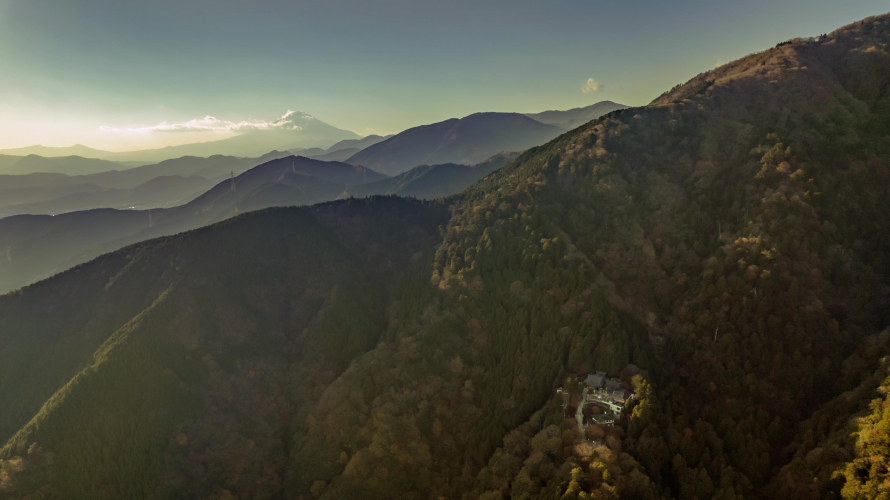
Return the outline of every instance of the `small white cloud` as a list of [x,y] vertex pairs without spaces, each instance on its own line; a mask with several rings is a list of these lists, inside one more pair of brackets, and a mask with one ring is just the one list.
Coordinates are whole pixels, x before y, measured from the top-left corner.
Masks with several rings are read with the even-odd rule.
[[249,121],[245,120],[236,122],[219,119],[209,115],[199,119],[194,119],[180,123],[169,123],[165,121],[153,126],[145,127],[134,127],[123,129],[103,125],[98,128],[103,132],[238,132],[252,130],[268,130],[272,129],[301,130],[301,126],[295,123],[295,119],[308,120],[314,118],[306,113],[288,110],[282,117],[273,121],[259,120]]
[[584,94],[588,94],[603,91],[603,85],[594,78],[588,78],[586,82],[581,89]]

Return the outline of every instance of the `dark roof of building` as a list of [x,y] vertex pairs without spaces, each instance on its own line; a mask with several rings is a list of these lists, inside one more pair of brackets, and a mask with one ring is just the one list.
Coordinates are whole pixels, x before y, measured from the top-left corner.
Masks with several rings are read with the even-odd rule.
[[612,390],[616,390],[621,388],[621,381],[618,379],[613,379],[608,379],[605,384],[607,389]]
[[624,389],[619,389],[614,391],[613,391],[612,395],[613,399],[624,401],[630,398],[632,394],[631,392]]
[[585,385],[592,387],[601,387],[603,383],[604,377],[597,375],[591,374],[586,377],[584,381]]

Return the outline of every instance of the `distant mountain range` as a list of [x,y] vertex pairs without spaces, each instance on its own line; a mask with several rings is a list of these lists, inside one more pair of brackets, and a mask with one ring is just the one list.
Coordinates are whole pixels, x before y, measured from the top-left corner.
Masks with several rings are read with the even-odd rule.
[[259,165],[230,180],[223,181],[189,203],[171,210],[159,221],[157,235],[171,234],[163,229],[165,225],[178,224],[180,220],[187,219],[189,226],[195,227],[227,218],[240,212],[280,205],[306,205],[334,199],[352,185],[380,180],[386,177],[364,167],[338,162],[326,162],[298,156],[288,156]]
[[627,108],[628,106],[609,101],[602,101],[585,107],[575,108],[564,111],[554,110],[528,114],[525,115],[542,123],[553,125],[565,130],[571,130],[588,122],[614,111]]
[[[522,149],[545,142],[560,132],[568,124],[593,118],[622,106],[605,101],[587,107],[564,111],[551,111],[525,116],[514,113],[482,113],[407,130],[399,135],[343,139],[328,147],[291,148],[301,156],[328,162],[348,162],[354,165],[373,165],[396,175],[376,182],[352,183],[348,192],[340,185],[315,185],[305,182],[278,183],[250,202],[244,202],[237,210],[281,204],[333,199],[340,195],[365,196],[373,194],[392,194],[422,198],[434,198],[459,192],[506,162],[507,156],[494,157],[475,167],[468,166],[497,153],[499,147]],[[32,153],[39,152],[52,155],[68,153],[113,156],[123,155],[77,145],[69,148],[50,148],[39,146],[10,150],[15,153],[30,153],[26,156],[0,155],[0,217],[23,214],[55,214],[99,208],[140,209],[174,207],[187,202],[231,174],[238,175],[255,166],[288,155],[288,151],[274,150],[256,158],[242,158],[234,155],[186,156],[143,165],[133,160],[107,160],[76,155],[44,157]],[[202,153],[250,143],[265,144],[294,139],[295,132],[316,139],[334,129],[303,113],[291,113],[284,117],[285,123],[273,130],[255,130],[227,140],[163,149],[168,152],[209,148]],[[301,184],[301,197],[293,189]],[[308,196],[312,189],[317,191],[318,197]],[[139,151],[125,154],[135,158]]]
[[248,156],[252,157],[264,154],[272,150],[286,150],[298,147],[327,147],[345,139],[360,139],[358,134],[331,126],[306,113],[298,112],[290,112],[279,120],[280,125],[267,129],[249,130],[239,135],[222,140],[174,146],[151,150],[146,150],[112,154],[106,158],[114,160],[151,160],[156,161],[184,156],[209,156],[219,154],[235,156]]
[[[76,175],[126,168],[187,156],[207,157],[217,155],[256,157],[273,150],[289,151],[303,156],[331,161],[348,161],[354,164],[363,164],[381,172],[397,174],[422,164],[460,163],[465,164],[478,163],[502,150],[519,150],[541,144],[565,131],[626,106],[609,101],[603,101],[586,107],[567,110],[525,114],[537,123],[521,119],[519,113],[479,113],[465,117],[409,129],[396,136],[371,135],[364,137],[329,125],[306,113],[290,111],[268,128],[248,130],[236,136],[220,140],[143,150],[120,152],[105,151],[78,144],[67,147],[32,146],[0,150],[0,174],[24,174],[36,172],[57,172]],[[366,151],[370,147],[389,141],[388,146]],[[107,165],[93,160],[117,162],[120,167]],[[24,161],[21,157],[35,156],[31,161]],[[555,130],[539,126],[541,124],[552,126]],[[50,161],[64,156],[66,160]]]
[[251,129],[233,137],[219,140],[159,148],[124,152],[111,152],[98,150],[79,145],[68,148],[49,148],[41,146],[34,146],[9,150],[0,150],[0,154],[12,155],[35,154],[49,157],[77,155],[85,157],[117,161],[142,161],[153,162],[186,156],[201,156],[224,155],[248,157],[255,157],[273,150],[286,150],[302,147],[328,147],[342,140],[361,139],[358,134],[331,126],[306,113],[289,111],[271,126],[259,129]]
[[0,150],[0,155],[10,155],[17,156],[38,155],[46,158],[69,156],[79,156],[87,158],[95,158],[102,159],[114,154],[114,153],[93,148],[78,144],[72,146],[60,147],[49,147],[40,145],[36,145],[18,148],[13,148]]
[[[97,208],[142,209],[178,206],[210,188],[215,182],[200,176],[187,176],[172,175],[156,177],[130,189],[107,188],[92,184],[65,184],[43,187],[35,187],[0,190],[0,217],[22,214],[57,214]],[[4,204],[24,196],[30,199],[23,202]]]
[[355,186],[346,191],[347,196],[362,197],[377,195],[394,195],[424,199],[434,199],[451,195],[462,191],[481,179],[510,162],[519,155],[515,152],[504,152],[473,166],[451,163],[435,165],[421,165],[396,176]]
[[349,139],[341,141],[326,149],[320,148],[300,148],[289,150],[292,152],[305,157],[329,161],[345,161],[353,155],[366,148],[392,137],[392,135],[383,136],[375,135],[370,135],[360,139]]
[[561,134],[563,130],[555,126],[544,124],[519,113],[476,113],[460,119],[456,118],[433,124],[412,128],[362,150],[348,159],[348,163],[366,166],[376,171],[390,175],[398,175],[416,166],[450,163],[473,164],[483,161],[502,151],[517,151],[543,144]]
[[[121,210],[95,209],[67,213],[55,217],[48,215],[16,215],[0,219],[0,254],[6,254],[0,261],[0,293],[48,276],[101,254],[131,243],[200,227],[248,211],[280,205],[307,205],[336,199],[356,184],[378,181],[386,177],[364,167],[338,162],[326,162],[298,156],[289,156],[264,162],[231,179],[224,179],[189,202],[173,208],[146,210]],[[181,191],[189,183],[201,182],[193,178],[162,177],[157,175],[177,168],[198,175],[225,169],[226,175],[236,162],[249,160],[221,156],[208,158],[183,158],[141,168],[151,180],[127,190],[118,189],[84,192],[48,202],[36,203],[31,207],[50,207],[66,203],[73,205],[90,196],[104,196],[111,199],[127,196],[136,200],[164,184],[173,184]],[[64,189],[71,186],[58,183],[60,176],[49,174],[42,177],[57,181],[49,188]],[[16,210],[22,206],[0,207],[0,213]],[[95,180],[106,173],[83,177]],[[176,190],[166,185],[167,193]],[[124,176],[131,171],[115,173]]]
[[[115,170],[85,175],[68,175],[57,173],[36,173],[24,175],[0,175],[0,217],[21,214],[54,214],[99,208],[142,209],[177,206],[186,202],[232,174],[240,174],[255,166],[288,154],[274,151],[257,158],[245,158],[217,155],[206,158],[200,157],[185,157],[123,170]],[[50,158],[49,160],[59,160],[64,158]]]
[[[231,156],[215,155],[208,157],[187,156],[132,168],[120,168],[94,173],[77,175],[55,172],[38,171],[23,175],[0,175],[0,189],[27,186],[43,186],[63,184],[81,184],[88,183],[110,188],[129,189],[159,176],[169,176],[174,175],[187,176],[196,175],[211,179],[233,173],[239,174],[254,166],[276,158],[288,156],[288,152],[272,151],[255,158],[244,158]],[[106,165],[119,166],[115,163],[102,162]],[[47,158],[48,162],[64,158]],[[44,162],[35,161],[36,165]]]
[[369,135],[360,139],[349,139],[338,142],[326,150],[326,153],[330,153],[342,150],[351,149],[356,149],[361,150],[371,146],[389,138],[393,136],[392,134],[384,136],[376,135]]
[[326,161],[345,161],[362,150],[358,148],[347,148],[331,152],[326,152],[322,154],[308,156],[311,158]]
[[[444,164],[418,167],[391,179],[370,169],[341,162],[331,162],[274,152],[261,158],[245,159],[223,156],[204,158],[186,157],[124,171],[73,177],[56,174],[0,177],[0,186],[14,184],[8,191],[17,196],[9,206],[0,205],[0,215],[12,215],[0,219],[0,254],[5,254],[5,259],[0,259],[0,294],[55,273],[127,244],[184,231],[223,220],[240,213],[276,206],[307,205],[348,197],[363,197],[378,194],[395,195],[429,199],[448,196],[463,190],[515,158],[517,153],[501,153],[477,165]],[[153,210],[120,210],[94,209],[71,212],[56,216],[15,215],[28,211],[54,213],[96,200],[121,208],[146,203],[145,199],[153,200]],[[159,204],[158,199],[194,197],[178,207],[171,203]],[[240,175],[227,179],[228,172],[240,169]],[[203,194],[187,194],[195,188],[205,188]],[[216,178],[215,185],[207,189],[208,178]],[[249,169],[244,166],[263,160],[261,164]]]
[[23,175],[33,173],[62,173],[68,175],[82,175],[131,168],[135,165],[125,165],[111,161],[93,158],[87,158],[75,155],[69,156],[46,157],[35,154],[23,156],[0,155],[0,175]]

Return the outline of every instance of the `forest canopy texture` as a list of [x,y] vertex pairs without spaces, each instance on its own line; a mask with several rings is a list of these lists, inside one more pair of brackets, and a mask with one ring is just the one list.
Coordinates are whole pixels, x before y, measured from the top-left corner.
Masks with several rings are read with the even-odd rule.
[[[253,212],[208,227],[127,247],[0,298],[0,495],[13,499],[514,499],[890,499],[890,306],[890,15],[869,18],[814,39],[795,39],[699,75],[643,107],[616,111],[523,154],[457,196],[430,203],[388,196]],[[596,369],[624,379],[636,392],[617,425],[586,428],[584,437],[565,416],[555,390]]]

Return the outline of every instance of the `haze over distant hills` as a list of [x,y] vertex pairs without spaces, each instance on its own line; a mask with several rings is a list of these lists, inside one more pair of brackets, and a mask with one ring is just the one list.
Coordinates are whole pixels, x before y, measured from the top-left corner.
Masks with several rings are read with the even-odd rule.
[[[18,215],[0,218],[0,250],[5,256],[0,262],[0,293],[21,286],[130,243],[196,228],[247,211],[282,205],[306,205],[335,199],[353,185],[381,180],[384,176],[369,169],[340,162],[327,162],[275,152],[264,157],[260,165],[247,169],[243,165],[260,161],[221,156],[206,158],[183,158],[138,168],[145,170],[139,178],[149,176],[151,180],[131,188],[101,189],[92,184],[90,189],[52,200],[0,207],[0,214],[19,214],[28,209],[53,213],[59,207],[73,207],[100,198],[113,204],[125,199],[127,204],[137,204],[150,197],[158,207],[158,199],[193,192],[193,188],[205,188],[204,192],[183,204],[164,209],[146,210],[118,210],[98,209],[70,212],[58,216]],[[217,172],[219,168],[225,171],[224,180],[216,180],[213,187],[206,189],[209,180],[199,175]],[[62,190],[85,185],[59,183],[58,176],[51,176],[49,189]],[[193,177],[163,176],[174,169],[192,173]],[[230,180],[227,174],[236,164],[242,167],[242,173]],[[127,186],[137,178],[131,176],[126,184],[116,177],[110,179],[120,186]],[[106,173],[82,178],[96,181]],[[125,176],[131,171],[113,173]]]
[[[97,208],[135,208],[139,209],[178,206],[233,173],[240,174],[250,168],[276,158],[287,156],[286,152],[273,151],[257,158],[243,158],[219,155],[207,157],[184,157],[122,170],[113,170],[84,175],[68,175],[56,173],[36,173],[24,175],[0,175],[0,217],[19,214],[53,214]],[[68,158],[47,158],[33,157],[38,165]],[[86,159],[85,161],[118,166],[101,160]]]
[[[24,248],[20,242],[10,243],[8,254],[20,269],[3,281],[8,286],[18,286],[94,255],[99,250],[112,250],[125,242],[195,227],[245,211],[278,205],[309,204],[345,196],[366,196],[374,194],[393,194],[423,198],[435,198],[456,193],[503,165],[516,154],[497,154],[504,149],[522,149],[544,143],[559,133],[559,129],[515,113],[478,113],[467,117],[415,128],[395,136],[373,136],[338,141],[329,147],[295,148],[303,156],[312,156],[328,169],[345,168],[346,163],[335,163],[347,159],[364,171],[379,175],[356,161],[367,148],[378,148],[366,157],[373,163],[409,168],[392,179],[365,177],[347,182],[304,171],[310,165],[303,157],[300,172],[283,171],[274,179],[261,175],[259,170],[235,181],[240,186],[236,196],[226,195],[224,187],[208,188],[232,173],[239,175],[252,167],[286,156],[287,152],[272,151],[258,158],[241,158],[231,155],[187,156],[135,167],[103,160],[78,157],[0,156],[0,168],[21,172],[51,172],[0,177],[0,194],[8,193],[0,202],[0,217],[23,214],[57,214],[75,211],[84,212],[64,218],[86,226],[95,215],[103,220],[115,217],[114,212],[90,212],[93,208],[142,209],[173,208],[168,215],[156,210],[150,230],[85,231],[67,236],[84,240],[75,245],[61,246],[49,257],[33,267],[14,257]],[[253,131],[234,138],[189,147],[215,147],[223,143],[253,141],[252,137],[262,137],[264,141],[289,140],[292,133],[319,126],[322,134],[330,131],[327,126],[303,114],[290,114],[286,118],[300,130]],[[413,163],[420,159],[450,159],[454,161],[430,165]],[[51,243],[49,235],[59,229],[47,229],[41,245]],[[126,220],[144,222],[141,218],[121,215]],[[468,165],[480,156],[484,161],[473,167]],[[108,171],[78,175],[69,174],[96,170]],[[208,195],[223,201],[207,204]],[[45,225],[40,219],[28,219],[38,226]],[[177,207],[196,197],[187,207]],[[61,149],[42,149],[58,154]],[[74,148],[79,152],[90,153],[82,148]],[[53,174],[59,170],[70,175]],[[292,123],[297,118],[303,125]]]
[[[184,218],[193,227],[225,219],[240,212],[280,205],[301,205],[312,204],[333,199],[350,186],[382,179],[386,177],[365,167],[339,162],[326,162],[298,156],[288,156],[267,162],[248,170],[230,181],[224,180],[205,193],[185,205],[173,209],[158,221],[156,235],[171,234],[165,225],[177,223]],[[246,204],[247,208],[242,208],[241,204]]]
[[320,148],[302,148],[292,149],[291,151],[296,154],[307,157],[327,161],[344,161],[364,149],[391,137],[392,135],[383,136],[375,135],[370,135],[360,139],[349,139],[341,141],[326,149]]
[[5,155],[19,156],[36,155],[48,158],[64,156],[79,156],[87,158],[92,158],[103,159],[115,153],[92,148],[80,144],[76,144],[72,146],[58,147],[49,147],[40,145],[36,145],[18,148],[13,148],[0,150],[0,154]]
[[613,111],[627,108],[627,106],[609,101],[602,101],[585,107],[574,108],[569,110],[564,111],[554,110],[537,113],[530,113],[526,115],[542,123],[553,125],[561,128],[565,130],[571,130],[590,121],[598,118]]
[[[206,157],[216,155],[255,157],[273,150],[291,151],[307,157],[333,161],[370,162],[381,171],[397,174],[420,164],[453,163],[473,164],[483,160],[502,150],[520,150],[548,141],[563,131],[568,130],[609,112],[627,107],[610,101],[603,101],[589,106],[563,111],[548,111],[524,115],[542,124],[553,126],[560,130],[542,128],[531,122],[519,119],[516,113],[479,113],[465,117],[413,128],[400,133],[399,138],[387,146],[368,151],[369,147],[391,140],[394,136],[371,135],[364,137],[329,125],[306,113],[289,111],[278,120],[264,123],[264,128],[248,129],[238,135],[226,139],[153,149],[119,152],[104,151],[81,145],[66,147],[33,146],[0,150],[0,155],[15,156],[36,155],[43,158],[30,162],[0,156],[0,174],[23,174],[37,172],[59,172],[74,175],[113,169],[88,159],[121,162],[123,169],[139,165],[132,162],[149,163],[186,156]],[[69,157],[68,162],[47,160],[55,157]]]
[[544,124],[519,113],[476,113],[460,119],[456,118],[428,125],[412,128],[362,150],[345,161],[349,163],[366,166],[376,171],[392,175],[397,175],[419,165],[428,164],[458,163],[469,164],[478,163],[502,151],[518,151],[542,144],[556,137],[563,131],[559,127]]
[[22,214],[55,214],[99,208],[138,209],[159,208],[177,206],[182,204],[214,185],[215,181],[199,176],[159,176],[132,188],[126,189],[102,187],[94,184],[60,184],[48,186],[12,189],[0,189],[0,217]]
[[374,182],[363,183],[350,188],[346,191],[346,195],[356,197],[364,197],[376,195],[393,195],[423,199],[433,199],[447,196],[461,192],[482,178],[507,164],[518,156],[518,152],[505,152],[496,155],[481,163],[474,165],[456,164],[452,163],[433,165],[421,165],[413,168],[401,174]]
[[161,148],[122,152],[110,152],[97,150],[78,145],[67,148],[48,148],[41,146],[34,146],[9,150],[0,150],[0,154],[14,155],[23,153],[34,154],[45,153],[45,156],[77,155],[114,161],[159,161],[186,156],[199,156],[226,155],[248,157],[256,157],[273,150],[286,150],[302,147],[328,147],[342,140],[361,139],[358,134],[331,126],[306,113],[295,111],[288,111],[284,116],[272,122],[266,122],[253,128],[247,128],[238,135],[221,140],[188,144]]
[[[455,194],[514,159],[517,153],[501,153],[475,166],[451,164],[418,167],[391,179],[365,167],[274,152],[256,160],[221,156],[206,158],[187,157],[125,171],[74,177],[52,174],[7,177],[18,182],[8,206],[0,205],[0,230],[5,234],[0,243],[0,252],[5,252],[6,259],[0,259],[0,293],[26,284],[132,242],[175,233],[220,221],[243,212],[275,206],[306,205],[352,196],[361,197],[377,194],[391,194],[431,199]],[[81,210],[53,217],[15,214],[56,213],[88,203],[121,208],[148,203],[155,208],[150,215],[147,210]],[[206,191],[179,204],[160,202],[171,197],[185,197],[199,187]],[[230,168],[241,172],[233,179],[227,179]],[[215,178],[217,184],[207,190],[208,178]],[[117,186],[112,189],[100,187],[98,183]],[[93,224],[108,226],[94,229]],[[191,177],[170,174],[180,172]],[[260,165],[248,169],[251,163]],[[134,185],[145,178],[151,179]]]
[[117,160],[160,160],[186,156],[208,156],[218,154],[251,157],[259,156],[273,150],[286,150],[298,147],[326,147],[345,139],[359,139],[360,136],[352,132],[336,128],[321,121],[306,113],[289,111],[270,128],[249,130],[233,137],[216,141],[165,147],[160,149],[115,153],[107,158]]
[[87,158],[80,156],[66,156],[44,157],[33,153],[26,156],[0,156],[0,175],[22,175],[34,173],[62,173],[68,175],[83,175],[132,168],[134,165],[125,165],[111,161],[93,158]]
[[327,154],[347,149],[356,149],[361,150],[378,143],[393,136],[391,135],[382,136],[378,135],[369,135],[359,139],[349,139],[341,141],[326,149],[325,151]]

